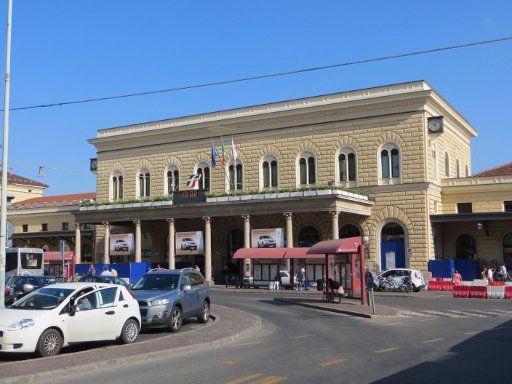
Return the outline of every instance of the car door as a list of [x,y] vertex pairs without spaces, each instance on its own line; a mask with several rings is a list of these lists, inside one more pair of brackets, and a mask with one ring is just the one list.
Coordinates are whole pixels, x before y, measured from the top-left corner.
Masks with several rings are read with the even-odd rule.
[[[191,279],[190,273],[186,273],[181,276],[180,283],[180,289],[182,292],[182,298],[183,312],[184,316],[187,316],[194,311],[195,304],[194,301],[195,297]],[[188,285],[192,288],[188,291],[184,291],[184,287]]]
[[102,329],[105,315],[101,312],[105,311],[99,308],[99,299],[97,289],[91,292],[76,298],[76,310],[74,315],[67,313],[66,326],[67,341],[70,343],[79,342],[104,340]]
[[121,304],[118,301],[118,287],[105,287],[98,290],[100,302],[99,304],[100,310],[100,315],[103,316],[102,323],[102,332],[104,339],[114,339],[119,336],[123,325],[125,321],[125,311]]
[[191,273],[190,276],[192,283],[192,288],[194,300],[193,301],[194,305],[193,309],[194,313],[198,313],[202,308],[202,304],[204,296],[204,291],[206,286],[203,277],[197,273]]

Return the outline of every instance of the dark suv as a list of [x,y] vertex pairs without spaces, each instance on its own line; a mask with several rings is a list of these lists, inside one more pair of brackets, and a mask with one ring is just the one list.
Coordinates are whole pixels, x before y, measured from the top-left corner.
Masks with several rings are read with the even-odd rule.
[[52,284],[59,283],[59,279],[57,277],[49,276],[14,276],[7,282],[6,286],[5,305],[10,305],[31,292],[44,286]]
[[173,332],[177,332],[180,328],[184,319],[196,316],[200,324],[208,322],[210,314],[210,302],[209,289],[203,276],[193,268],[186,268],[178,270],[153,270],[140,277],[133,285],[131,289],[139,304],[143,326],[162,326],[167,327]]

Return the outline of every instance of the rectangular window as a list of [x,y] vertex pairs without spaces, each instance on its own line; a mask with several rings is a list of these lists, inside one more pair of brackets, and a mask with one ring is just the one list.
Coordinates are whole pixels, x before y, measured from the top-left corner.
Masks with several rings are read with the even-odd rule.
[[67,222],[63,222],[62,225],[62,230],[64,231],[68,231],[69,229],[69,223]]
[[465,214],[472,213],[472,203],[457,203],[457,212],[460,214]]
[[48,231],[48,224],[46,223],[42,223],[41,226],[41,231]]
[[27,224],[23,224],[22,227],[22,232],[28,232],[28,226]]
[[512,212],[512,201],[505,201],[504,204],[504,211],[507,212]]

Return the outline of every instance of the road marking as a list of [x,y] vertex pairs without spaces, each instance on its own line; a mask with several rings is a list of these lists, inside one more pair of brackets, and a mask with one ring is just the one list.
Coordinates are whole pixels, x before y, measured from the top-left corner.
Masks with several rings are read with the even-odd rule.
[[321,368],[322,367],[326,367],[336,365],[341,363],[347,360],[345,359],[339,359],[335,360],[322,363],[320,363]]
[[254,373],[256,374],[252,374],[229,382],[226,384],[239,384],[246,383],[252,380],[260,377],[264,375],[260,373]]
[[398,347],[392,347],[390,348],[378,350],[377,350],[374,352],[380,354],[385,353],[395,351],[399,349]]
[[418,320],[418,322],[426,322],[436,320],[436,318],[428,318],[424,319]]
[[431,316],[420,312],[415,312],[404,310],[400,310],[399,313],[401,315],[404,317],[429,317]]
[[449,310],[449,312],[461,315],[472,317],[479,317],[484,318],[489,316],[487,316],[475,313],[466,312],[457,310]]
[[305,334],[307,335],[291,336],[290,335],[289,339],[301,339],[305,338],[312,337],[315,335],[313,334]]
[[443,338],[435,338],[433,339],[422,341],[423,344],[428,344],[433,343],[444,340]]
[[459,318],[464,317],[459,315],[442,312],[430,310],[427,310],[423,312],[425,312],[433,315],[437,315],[442,317]]
[[252,345],[259,344],[262,342],[260,341],[253,341],[255,342],[249,342],[240,344],[236,344],[230,346],[232,347],[239,347]]
[[469,331],[464,333],[466,335],[474,335],[479,333],[480,332],[473,331]]
[[270,376],[263,379],[254,382],[251,384],[273,384],[282,382],[286,380],[286,377],[282,377]]

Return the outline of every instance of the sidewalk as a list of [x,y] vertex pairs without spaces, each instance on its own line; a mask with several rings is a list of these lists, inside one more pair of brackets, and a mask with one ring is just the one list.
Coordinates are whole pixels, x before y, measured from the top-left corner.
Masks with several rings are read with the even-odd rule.
[[322,297],[322,292],[318,291],[314,288],[307,290],[299,291],[291,289],[270,290],[268,287],[254,288],[237,288],[233,286],[229,286],[226,289],[225,285],[216,285],[211,287],[210,286],[210,290],[216,292],[228,292],[232,293],[253,294],[258,294],[281,295],[298,295],[312,297],[318,296]]
[[53,357],[32,359],[12,362],[0,363],[0,383],[24,383],[47,380],[58,377],[124,364],[131,362],[164,357],[178,353],[204,349],[232,342],[241,338],[250,336],[259,331],[262,325],[262,320],[257,316],[241,311],[221,306],[212,305],[212,311],[215,321],[211,321],[209,325],[193,331],[168,335],[156,339],[134,343],[129,345],[111,345],[79,352],[66,354],[64,349],[63,354]]
[[342,303],[334,302],[335,303],[321,301],[321,297],[315,298],[280,297],[278,298],[274,298],[274,301],[301,306],[309,308],[343,314],[357,317],[370,318],[377,316],[391,316],[389,317],[397,316],[398,311],[389,307],[377,305],[375,315],[372,314],[372,307],[365,305],[360,305],[359,300],[349,299],[342,299]]

